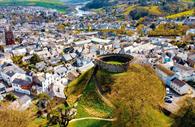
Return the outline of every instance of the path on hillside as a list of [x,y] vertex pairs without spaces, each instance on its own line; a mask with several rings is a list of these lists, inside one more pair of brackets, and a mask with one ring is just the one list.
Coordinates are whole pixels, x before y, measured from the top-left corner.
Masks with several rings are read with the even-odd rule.
[[87,120],[97,120],[108,121],[113,122],[111,121],[116,121],[116,118],[109,119],[97,117],[83,117],[85,118],[72,119],[69,123],[78,121]]
[[96,88],[97,93],[103,102],[107,104],[109,107],[114,108],[116,107],[112,104],[112,102],[102,95],[102,94],[99,87],[100,85],[95,76],[93,77],[95,82]]
[[100,85],[96,77],[97,71],[98,71],[98,67],[96,66],[94,69],[94,74],[93,72],[92,78],[95,82],[96,88],[97,93],[104,103],[106,103],[109,107],[114,108],[115,108],[115,107],[110,100],[103,96],[102,93],[103,92],[101,84]]

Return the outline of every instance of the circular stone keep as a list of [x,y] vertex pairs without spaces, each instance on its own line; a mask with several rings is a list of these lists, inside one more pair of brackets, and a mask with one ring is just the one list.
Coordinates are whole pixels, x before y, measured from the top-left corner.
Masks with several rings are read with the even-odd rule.
[[125,54],[105,54],[107,55],[103,55],[97,56],[97,57],[95,61],[95,62],[99,69],[101,69],[105,70],[109,72],[118,72],[116,73],[124,72],[128,70],[129,65],[133,58],[133,56]]

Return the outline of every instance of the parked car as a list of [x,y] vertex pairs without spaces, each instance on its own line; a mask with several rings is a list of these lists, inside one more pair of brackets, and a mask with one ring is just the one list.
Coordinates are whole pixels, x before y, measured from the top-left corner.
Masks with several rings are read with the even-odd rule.
[[168,96],[167,97],[166,95],[165,100],[168,99],[172,101],[173,101],[173,98]]
[[165,102],[167,103],[171,103],[173,102],[169,99],[165,99]]
[[173,98],[173,94],[169,93],[165,96],[172,98]]
[[170,93],[170,88],[166,87],[166,92],[167,94]]

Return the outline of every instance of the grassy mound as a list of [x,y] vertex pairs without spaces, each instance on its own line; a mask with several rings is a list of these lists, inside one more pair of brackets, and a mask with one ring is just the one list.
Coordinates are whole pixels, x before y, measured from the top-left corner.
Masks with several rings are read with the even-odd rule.
[[162,83],[153,71],[149,66],[133,65],[129,68],[128,72],[117,74],[111,74],[103,72],[98,72],[98,76],[99,78],[103,76],[107,75],[108,78],[112,78],[111,82],[109,82],[105,80],[105,84],[104,81],[104,77],[102,82],[101,83],[108,86],[110,84],[111,89],[111,93],[106,96],[115,104],[117,108],[114,112],[114,117],[118,118],[116,122],[113,123],[113,126],[119,126],[150,127],[169,127],[171,123],[172,125],[170,118],[166,116],[160,111],[159,106],[163,102],[163,98],[165,93],[164,85]]

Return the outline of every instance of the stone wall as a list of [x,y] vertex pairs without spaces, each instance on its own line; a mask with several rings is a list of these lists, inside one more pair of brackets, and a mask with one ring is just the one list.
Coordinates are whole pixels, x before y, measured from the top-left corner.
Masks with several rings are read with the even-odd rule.
[[[96,60],[95,59],[95,64],[97,65],[99,69],[102,69],[110,72],[114,72],[118,73],[127,71],[130,63],[132,60],[133,58],[134,57],[126,54],[107,54],[105,55],[98,56]],[[110,61],[117,61],[122,63],[120,64],[116,64],[106,63]]]

